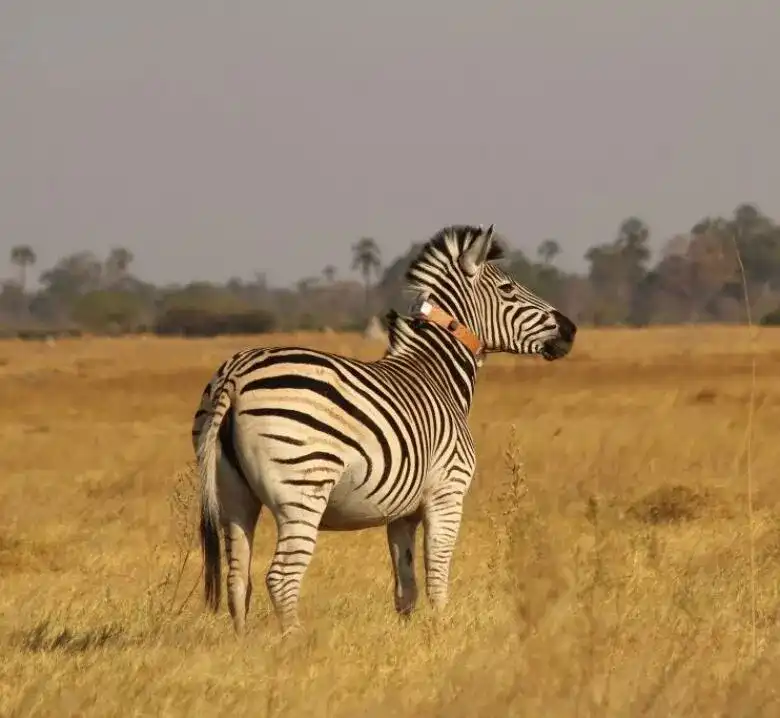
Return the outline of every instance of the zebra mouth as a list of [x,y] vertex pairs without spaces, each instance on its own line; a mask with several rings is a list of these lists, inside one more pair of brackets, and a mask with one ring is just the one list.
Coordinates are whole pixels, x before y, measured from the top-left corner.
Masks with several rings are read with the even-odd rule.
[[565,357],[571,346],[567,343],[560,343],[553,340],[545,343],[542,347],[540,353],[543,358],[548,361],[552,361]]

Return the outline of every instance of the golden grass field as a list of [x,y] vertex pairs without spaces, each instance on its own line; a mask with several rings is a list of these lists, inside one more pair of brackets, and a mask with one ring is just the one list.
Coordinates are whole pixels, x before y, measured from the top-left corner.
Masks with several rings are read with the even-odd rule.
[[[189,424],[203,387],[222,358],[257,339],[235,338],[206,341],[121,339],[67,340],[55,344],[0,342],[0,716],[15,716],[561,716],[780,716],[780,331],[709,327],[633,330],[582,330],[571,357],[553,364],[530,358],[490,357],[480,375],[471,420],[478,451],[478,473],[469,495],[452,571],[450,605],[442,615],[432,614],[423,596],[412,622],[401,625],[392,610],[391,575],[384,530],[322,535],[303,585],[301,613],[305,631],[282,642],[265,590],[264,575],[273,548],[274,522],[265,513],[256,539],[255,590],[246,638],[235,639],[225,603],[216,617],[203,611]],[[263,337],[265,344],[295,343],[368,358],[380,356],[383,346],[346,335],[308,335]],[[747,433],[751,392],[751,356],[757,356],[752,449],[753,512],[749,522]]]

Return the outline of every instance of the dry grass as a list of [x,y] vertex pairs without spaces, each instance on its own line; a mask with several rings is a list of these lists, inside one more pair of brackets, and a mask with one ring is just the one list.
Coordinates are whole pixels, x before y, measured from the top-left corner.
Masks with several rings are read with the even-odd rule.
[[[745,454],[751,368],[749,329],[676,328],[647,331],[583,331],[572,358],[555,364],[493,356],[481,373],[472,420],[479,452],[479,474],[471,491],[453,569],[451,605],[443,616],[432,615],[424,601],[409,625],[399,625],[393,611],[384,531],[323,535],[303,589],[304,634],[282,643],[262,582],[273,544],[273,526],[266,516],[256,541],[255,594],[248,635],[242,644],[233,637],[225,608],[216,618],[201,611],[201,586],[187,599],[199,576],[189,444],[190,418],[203,386],[218,362],[245,341],[84,340],[59,342],[56,347],[8,342],[0,344],[0,422],[3,464],[0,485],[0,703],[1,715],[504,716],[771,716],[780,714],[780,485],[780,332],[756,332],[758,359],[753,445],[755,592],[757,655],[752,652],[750,551]],[[273,344],[292,341],[371,358],[381,346],[342,336],[272,337]]]

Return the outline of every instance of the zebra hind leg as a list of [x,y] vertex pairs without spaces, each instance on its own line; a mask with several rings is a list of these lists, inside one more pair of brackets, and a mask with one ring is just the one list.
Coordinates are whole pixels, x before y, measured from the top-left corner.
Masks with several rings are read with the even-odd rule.
[[418,591],[415,573],[415,543],[416,531],[421,519],[419,513],[387,523],[387,535],[393,570],[395,587],[394,594],[395,608],[399,615],[406,617],[410,616],[415,607],[418,596]]
[[300,628],[298,616],[298,604],[303,576],[311,561],[316,545],[320,519],[326,507],[332,482],[319,486],[318,490],[299,494],[292,500],[280,504],[274,514],[277,526],[277,541],[276,550],[266,576],[266,585],[284,636],[293,632]]
[[221,513],[228,570],[226,582],[228,606],[236,634],[243,635],[246,628],[246,619],[252,593],[251,566],[254,536],[262,505],[244,480],[233,471],[224,469],[219,473],[222,483],[220,495],[222,508]]

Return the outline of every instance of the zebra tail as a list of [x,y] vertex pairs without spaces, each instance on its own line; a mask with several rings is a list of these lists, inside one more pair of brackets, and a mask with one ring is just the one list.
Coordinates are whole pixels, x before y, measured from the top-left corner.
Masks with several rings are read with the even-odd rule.
[[220,605],[222,588],[221,573],[221,556],[219,532],[219,519],[220,509],[217,491],[217,444],[220,427],[232,403],[232,394],[233,384],[229,380],[220,385],[213,399],[213,411],[201,434],[197,455],[201,487],[201,510],[200,529],[201,547],[204,563],[204,595],[206,606],[216,613]]

